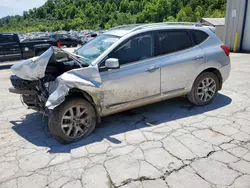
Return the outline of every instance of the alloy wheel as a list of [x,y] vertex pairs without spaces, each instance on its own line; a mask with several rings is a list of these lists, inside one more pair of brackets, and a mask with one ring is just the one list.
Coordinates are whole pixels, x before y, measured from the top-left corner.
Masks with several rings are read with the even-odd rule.
[[203,102],[207,102],[211,100],[214,96],[216,92],[217,87],[216,84],[215,80],[213,78],[209,77],[210,78],[206,78],[201,81],[198,87],[198,95],[199,99]]
[[88,130],[88,129],[91,125],[91,119],[87,109],[82,105],[78,105],[70,108],[65,112],[62,118],[61,127],[62,130],[64,134],[71,138],[75,138],[74,139],[82,137]]

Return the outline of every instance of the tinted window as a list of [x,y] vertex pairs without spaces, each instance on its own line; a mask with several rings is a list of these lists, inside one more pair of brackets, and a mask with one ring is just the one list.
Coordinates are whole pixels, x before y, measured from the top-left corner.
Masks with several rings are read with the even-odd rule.
[[162,55],[161,54],[161,45],[158,39],[158,35],[155,31],[154,33],[154,56]]
[[152,57],[152,39],[151,34],[142,34],[131,39],[126,42],[113,51],[109,56],[109,58],[115,58],[119,59],[119,61],[120,65],[133,62],[138,61]]
[[1,43],[11,43],[16,42],[14,35],[1,35],[0,40]]
[[159,40],[161,44],[162,52],[162,54],[165,54],[174,52],[186,49],[190,47],[192,47],[192,42],[187,32],[185,31],[163,31],[159,32]]
[[196,44],[199,44],[206,40],[208,38],[208,34],[204,33],[206,32],[196,30],[192,30],[191,32],[193,37]]

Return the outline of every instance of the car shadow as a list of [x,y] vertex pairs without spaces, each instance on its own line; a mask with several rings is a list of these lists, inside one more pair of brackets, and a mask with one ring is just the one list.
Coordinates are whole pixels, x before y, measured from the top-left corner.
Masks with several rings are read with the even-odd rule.
[[89,137],[74,143],[67,145],[63,145],[56,141],[53,136],[49,133],[47,125],[48,125],[48,119],[40,114],[36,113],[28,114],[23,120],[13,121],[10,122],[15,126],[12,127],[15,132],[31,143],[37,146],[46,147],[50,148],[49,153],[69,153],[73,149],[91,144],[106,139],[113,144],[119,144],[122,142],[114,135],[116,135],[138,129],[142,129],[150,126],[154,126],[172,121],[196,115],[201,114],[221,108],[226,106],[230,104],[232,100],[229,97],[222,94],[218,94],[218,95],[212,103],[208,105],[199,107],[190,104],[185,97],[168,100],[138,108],[102,118],[102,122]]

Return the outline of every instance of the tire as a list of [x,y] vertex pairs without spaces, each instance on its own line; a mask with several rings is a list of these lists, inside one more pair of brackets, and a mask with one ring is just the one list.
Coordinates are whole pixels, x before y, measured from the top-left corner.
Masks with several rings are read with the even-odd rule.
[[[216,96],[218,92],[219,86],[219,82],[218,78],[214,73],[210,72],[204,72],[197,77],[192,87],[192,88],[191,92],[187,95],[188,100],[192,103],[198,106],[203,106],[208,104],[211,103]],[[210,86],[209,84],[210,82]]]
[[[51,113],[49,117],[49,129],[51,133],[60,143],[64,144],[68,144],[79,140],[85,138],[92,133],[95,128],[96,124],[96,115],[95,111],[93,107],[90,103],[85,100],[77,98],[68,98],[68,99],[64,101],[61,105],[55,108]],[[77,117],[77,108],[83,109],[78,112],[83,114]],[[75,131],[77,131],[77,136],[74,136]],[[82,122],[86,122],[83,125]]]

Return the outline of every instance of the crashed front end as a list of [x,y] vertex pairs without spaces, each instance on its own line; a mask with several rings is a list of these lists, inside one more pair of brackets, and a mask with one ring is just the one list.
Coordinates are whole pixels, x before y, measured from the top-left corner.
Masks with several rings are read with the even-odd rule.
[[32,109],[49,116],[50,111],[57,107],[63,102],[72,89],[77,89],[93,97],[93,101],[98,107],[101,99],[99,88],[100,90],[101,81],[99,73],[95,67],[80,63],[74,55],[54,47],[53,46],[39,57],[25,60],[13,65],[11,69],[14,74],[10,78],[13,87],[8,90],[12,93],[20,94],[23,102],[30,109]]

